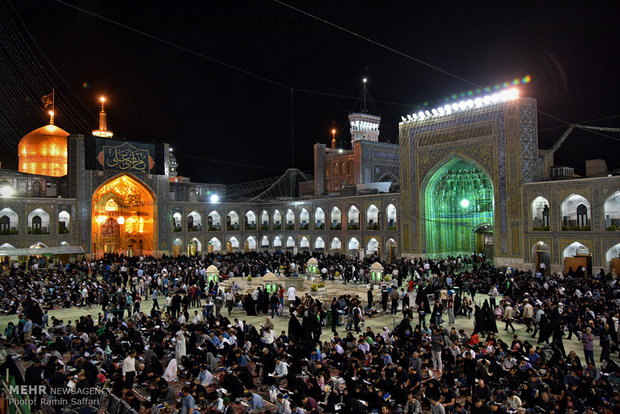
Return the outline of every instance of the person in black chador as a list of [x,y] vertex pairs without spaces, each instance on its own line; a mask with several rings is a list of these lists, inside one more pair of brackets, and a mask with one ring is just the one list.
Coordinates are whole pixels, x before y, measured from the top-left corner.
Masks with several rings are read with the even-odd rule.
[[475,319],[474,322],[474,334],[477,333],[484,333],[486,328],[485,323],[485,319],[483,310],[481,309],[479,305],[475,305],[475,311],[474,315]]
[[493,310],[489,305],[489,303],[485,300],[483,307],[483,313],[485,320],[485,331],[490,332],[497,333],[498,331],[496,324],[495,316]]
[[301,325],[298,319],[295,315],[291,315],[288,326],[288,335],[290,340],[299,341],[304,339],[304,333]]
[[256,316],[256,309],[255,302],[251,294],[247,294],[245,297],[244,302],[244,307],[247,313],[247,316]]

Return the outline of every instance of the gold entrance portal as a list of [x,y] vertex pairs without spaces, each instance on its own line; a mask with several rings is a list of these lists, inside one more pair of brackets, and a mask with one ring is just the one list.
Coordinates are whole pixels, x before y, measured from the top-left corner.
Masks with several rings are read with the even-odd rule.
[[155,197],[147,187],[136,179],[128,175],[122,175],[105,183],[94,193],[92,201],[92,250],[96,258],[101,258],[105,254],[112,253],[123,254],[127,256],[153,255],[156,248],[157,237],[156,233],[157,225],[157,219]]

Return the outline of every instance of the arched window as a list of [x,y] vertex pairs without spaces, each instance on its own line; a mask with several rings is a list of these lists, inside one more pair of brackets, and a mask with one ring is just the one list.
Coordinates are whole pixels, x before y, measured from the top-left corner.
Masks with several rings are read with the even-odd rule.
[[291,249],[295,247],[295,242],[293,238],[289,236],[287,239],[286,243],[286,247],[287,249]]
[[188,231],[202,231],[201,215],[195,211],[192,211],[188,216]]
[[211,247],[209,248],[213,251],[221,251],[221,243],[219,239],[215,237],[214,237],[210,239],[208,243]]
[[354,172],[354,167],[353,160],[349,160],[347,163],[347,173],[349,174],[353,174]]
[[18,216],[16,212],[9,208],[3,208],[0,212],[0,235],[18,235]]
[[375,238],[371,238],[368,243],[367,246],[367,253],[370,254],[377,254],[378,252],[379,243]]
[[354,237],[350,239],[348,245],[348,250],[352,250],[351,251],[355,250],[359,250],[359,241]]
[[59,234],[68,234],[70,231],[70,213],[64,210],[58,214],[58,230]]
[[323,251],[325,248],[325,241],[320,237],[319,237],[315,239],[314,248],[317,251]]
[[49,214],[41,208],[37,208],[31,212],[28,216],[29,228],[29,234],[49,234]]
[[256,225],[256,214],[251,210],[250,210],[246,212],[245,217],[245,229],[248,230],[256,230],[257,226]]
[[[239,215],[234,211],[232,211],[228,213],[227,218],[227,229],[228,231],[239,230]],[[238,240],[237,243],[238,245]]]
[[308,211],[304,208],[302,208],[302,209],[299,216],[300,228],[302,230],[309,230],[309,215]]
[[257,249],[257,245],[256,238],[253,236],[251,236],[246,239],[247,246],[249,251],[254,251]]
[[346,175],[347,173],[346,168],[346,164],[347,163],[343,162],[341,164],[341,175]]
[[609,197],[607,199],[604,206],[605,228],[609,231],[620,231],[620,191],[617,191]]
[[[175,212],[172,217],[173,221],[173,230],[174,232],[178,232],[182,231],[182,217],[180,213],[179,212]],[[107,208],[107,203],[106,206]],[[176,239],[179,240],[181,239]]]
[[[208,222],[208,231],[220,231],[221,229],[221,218],[220,213],[214,210],[209,213],[207,218]],[[221,242],[220,245],[221,247]]]
[[282,242],[280,237],[278,236],[276,236],[273,241],[273,247],[276,248],[281,248],[282,246]]
[[335,176],[339,175],[340,170],[339,169],[339,163],[337,162],[335,162],[333,166],[333,175]]
[[310,246],[310,242],[309,241],[306,237],[302,237],[302,238],[300,241],[300,249],[303,250],[309,250]]
[[260,221],[261,225],[261,230],[269,230],[269,216],[266,210],[263,210],[261,213],[261,217]]
[[550,227],[549,220],[549,213],[550,213],[548,200],[546,198],[539,196],[534,199],[532,203],[533,231],[549,231]]
[[267,236],[263,236],[261,240],[261,247],[265,248],[269,247],[269,238]]
[[563,201],[561,205],[562,217],[562,231],[586,231],[591,230],[590,219],[590,202],[584,197],[577,194],[572,194]]
[[282,230],[282,216],[279,210],[275,210],[273,214],[273,222],[274,230]]
[[396,208],[393,204],[389,204],[386,209],[387,223],[387,230],[396,230],[397,224],[397,213]]
[[369,230],[380,230],[379,213],[379,209],[374,205],[370,205],[366,212],[366,228]]
[[318,230],[325,230],[325,214],[322,208],[317,208],[314,215],[315,229]]
[[342,214],[338,207],[333,207],[330,214],[330,229],[333,230],[341,230],[342,228]]
[[347,225],[347,230],[359,230],[359,209],[355,206],[351,206],[348,211],[347,218],[348,216]]
[[294,230],[295,228],[295,215],[291,209],[288,209],[286,213],[286,230]]
[[239,247],[239,240],[235,237],[231,237],[229,240],[229,242],[232,248],[234,249],[238,249]]
[[337,238],[333,238],[330,244],[330,249],[333,250],[340,250],[342,245],[340,240]]

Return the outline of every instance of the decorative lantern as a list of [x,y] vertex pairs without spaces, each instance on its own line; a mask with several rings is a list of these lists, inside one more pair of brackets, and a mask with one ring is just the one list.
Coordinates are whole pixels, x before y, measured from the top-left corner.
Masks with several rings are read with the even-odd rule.
[[277,292],[277,288],[278,286],[277,281],[278,279],[276,275],[270,272],[267,272],[263,277],[264,288],[269,294],[270,295],[276,292]]
[[318,262],[316,258],[313,257],[309,259],[307,263],[307,272],[311,274],[317,274],[319,273],[318,266]]
[[376,262],[371,265],[370,272],[371,283],[375,284],[379,284],[382,280],[383,272],[384,268],[383,267],[379,262]]
[[206,272],[207,276],[207,286],[210,285],[211,281],[213,281],[213,284],[217,284],[219,281],[219,271],[217,267],[213,265],[211,265],[207,268]]

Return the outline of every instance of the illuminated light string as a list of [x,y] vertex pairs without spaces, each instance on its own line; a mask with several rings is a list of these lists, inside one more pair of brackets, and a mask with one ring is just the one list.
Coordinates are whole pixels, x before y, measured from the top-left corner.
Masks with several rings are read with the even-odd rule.
[[[509,82],[505,82],[501,84],[496,84],[492,87],[488,86],[484,88],[478,88],[457,94],[456,93],[444,98],[444,102],[448,102],[451,100],[457,100],[460,96],[460,98],[464,98],[473,96],[478,95],[482,93],[494,90],[496,91],[502,88],[506,89],[512,86],[516,86],[531,83],[531,75],[527,75],[522,78],[516,78]],[[428,106],[427,100],[422,106]]]
[[491,95],[465,100],[429,110],[420,111],[412,114],[408,114],[407,117],[401,116],[402,124],[406,124],[418,122],[433,118],[437,118],[450,115],[459,112],[476,108],[488,107],[489,106],[514,100],[519,97],[519,91],[515,88],[511,88]]

